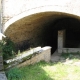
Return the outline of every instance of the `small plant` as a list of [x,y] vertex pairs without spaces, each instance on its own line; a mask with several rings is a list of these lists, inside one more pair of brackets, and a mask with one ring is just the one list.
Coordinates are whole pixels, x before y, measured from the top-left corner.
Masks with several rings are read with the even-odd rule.
[[0,44],[2,55],[3,53],[3,58],[5,59],[9,58],[9,57],[14,55],[16,51],[14,43],[8,38],[4,38],[1,42],[0,40]]

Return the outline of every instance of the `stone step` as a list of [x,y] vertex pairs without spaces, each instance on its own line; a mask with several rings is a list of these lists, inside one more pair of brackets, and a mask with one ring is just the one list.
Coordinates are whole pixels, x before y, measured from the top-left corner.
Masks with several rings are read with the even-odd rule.
[[60,57],[58,56],[53,56],[52,58],[51,56],[51,61],[54,62],[55,62],[59,61]]
[[7,80],[7,78],[5,74],[5,72],[0,71],[0,80]]

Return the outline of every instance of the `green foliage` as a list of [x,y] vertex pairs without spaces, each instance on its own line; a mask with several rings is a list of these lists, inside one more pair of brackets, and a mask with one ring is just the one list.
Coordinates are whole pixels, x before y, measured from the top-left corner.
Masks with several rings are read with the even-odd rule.
[[1,47],[0,45],[1,49],[1,51],[3,55],[4,60],[5,59],[9,58],[9,57],[14,55],[16,50],[15,47],[14,43],[8,38],[5,38],[1,41],[0,42]]
[[76,66],[71,64],[72,65],[68,64],[70,65],[67,64],[64,64],[60,62],[53,63],[49,62],[51,63],[42,62],[38,62],[40,63],[37,63],[33,65],[26,66],[18,68],[14,68],[7,71],[6,73],[8,80],[80,80],[80,66]]
[[6,71],[6,74],[8,78],[8,80],[22,80],[24,76],[22,72],[19,68],[12,68],[14,69],[10,69],[7,73]]
[[19,68],[15,68],[11,69],[6,72],[6,75],[8,79],[9,80],[53,80],[51,79],[50,78],[50,76],[49,78],[45,71],[41,68],[42,66],[47,65],[44,61],[43,63],[41,62],[33,65],[31,65]]
[[76,52],[72,53],[74,52],[70,53],[69,52],[67,53],[62,53],[61,56],[67,59],[67,58],[71,59],[75,58],[79,58],[80,56],[80,52]]

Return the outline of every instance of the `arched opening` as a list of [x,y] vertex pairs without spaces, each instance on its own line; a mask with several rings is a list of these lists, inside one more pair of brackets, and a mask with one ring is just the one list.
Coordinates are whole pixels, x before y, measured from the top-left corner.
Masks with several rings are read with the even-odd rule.
[[[73,40],[74,43],[72,43],[73,44],[75,44],[75,42],[77,42],[78,39],[79,41],[79,31],[80,21],[78,17],[78,16],[73,15],[59,12],[44,12],[40,13],[34,14],[23,18],[19,20],[18,20],[9,26],[5,31],[5,35],[11,38],[12,41],[14,41],[17,47],[17,49],[23,50],[27,49],[31,47],[35,47],[39,46],[43,47],[44,46],[51,46],[52,48],[52,54],[57,48],[58,42],[57,44],[58,36],[58,30],[62,30],[65,29],[66,31],[66,36],[65,36],[66,38],[65,43],[66,41],[65,47],[70,47],[71,43]],[[74,38],[73,39],[75,32],[77,36],[76,37],[78,38]],[[75,47],[79,46],[77,45],[73,46]]]
[[[65,17],[66,18],[58,19],[58,20],[56,20],[55,24],[54,24],[54,30],[57,31],[57,33],[58,33],[58,31],[64,31],[65,30],[65,33],[63,35],[60,35],[61,36],[61,38],[65,38],[65,39],[63,39],[63,42],[62,45],[64,46],[62,48],[66,48],[67,49],[67,48],[74,48],[75,51],[77,51],[75,50],[76,48],[80,48],[80,38],[79,35],[80,35],[80,27],[79,27],[80,26],[80,20],[77,19],[76,18],[71,18],[71,17]],[[59,41],[57,42],[58,44],[57,45],[59,47],[59,45],[61,45],[61,43],[60,43],[61,41]],[[57,38],[59,38],[59,34],[57,34],[58,35]],[[57,40],[60,40],[60,39],[57,39]],[[62,37],[62,36],[64,36]],[[59,43],[58,43],[59,42]]]

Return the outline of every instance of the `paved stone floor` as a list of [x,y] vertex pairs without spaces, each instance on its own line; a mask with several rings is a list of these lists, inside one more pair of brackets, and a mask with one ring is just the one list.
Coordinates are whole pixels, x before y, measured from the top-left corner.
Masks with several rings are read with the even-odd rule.
[[61,53],[58,53],[57,49],[51,56],[51,60],[52,62],[59,61]]
[[7,78],[5,74],[5,72],[0,72],[0,80],[7,80]]

